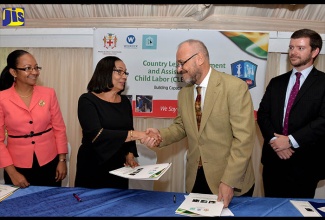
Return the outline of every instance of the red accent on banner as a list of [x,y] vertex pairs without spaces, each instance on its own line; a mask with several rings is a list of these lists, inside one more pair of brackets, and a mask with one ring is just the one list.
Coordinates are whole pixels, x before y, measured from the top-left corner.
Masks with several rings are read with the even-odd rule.
[[136,117],[145,117],[164,118],[175,118],[177,115],[177,100],[153,100],[152,103],[152,108],[151,112],[150,109],[145,109],[145,112],[138,112],[135,107],[136,105],[135,101],[132,101],[133,112],[133,116]]

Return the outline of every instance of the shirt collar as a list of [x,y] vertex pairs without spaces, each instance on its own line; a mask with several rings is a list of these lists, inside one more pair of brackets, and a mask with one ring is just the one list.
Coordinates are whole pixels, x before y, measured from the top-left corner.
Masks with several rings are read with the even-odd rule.
[[[307,68],[301,71],[300,70],[301,73],[304,77],[305,79],[307,77],[313,68],[315,66],[312,65]],[[298,72],[300,71],[298,71],[294,68],[293,67],[292,74],[293,75],[295,75],[296,72]]]
[[211,66],[208,72],[208,73],[204,79],[201,83],[200,85],[196,85],[195,88],[198,86],[200,86],[206,88],[208,84],[209,79],[211,74],[211,69],[212,71]]

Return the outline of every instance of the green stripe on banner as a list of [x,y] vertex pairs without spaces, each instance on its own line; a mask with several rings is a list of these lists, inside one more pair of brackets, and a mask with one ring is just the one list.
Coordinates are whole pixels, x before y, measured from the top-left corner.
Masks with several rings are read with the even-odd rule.
[[240,48],[250,54],[254,56],[262,59],[266,59],[267,57],[268,52],[263,50],[263,49],[254,44],[251,40],[247,39],[245,36],[241,35],[236,37],[231,37],[230,40],[231,40]]
[[269,35],[264,35],[264,34],[257,37],[256,34],[252,35],[250,33],[244,34],[246,33],[234,32],[221,32],[233,42],[241,49],[251,55],[261,59],[267,59],[268,51],[266,51],[263,47],[267,49],[268,45],[266,38]]

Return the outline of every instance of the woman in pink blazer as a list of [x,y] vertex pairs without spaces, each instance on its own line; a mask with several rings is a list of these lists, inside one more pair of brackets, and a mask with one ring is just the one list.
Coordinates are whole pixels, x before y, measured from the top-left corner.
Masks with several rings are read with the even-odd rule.
[[32,55],[26,51],[22,50],[15,50],[7,56],[7,66],[3,69],[0,78],[0,168],[4,168],[4,174],[5,184],[11,184],[24,188],[30,185],[49,186],[61,186],[61,181],[65,178],[67,173],[66,154],[68,153],[66,129],[54,89],[36,85],[41,69]]

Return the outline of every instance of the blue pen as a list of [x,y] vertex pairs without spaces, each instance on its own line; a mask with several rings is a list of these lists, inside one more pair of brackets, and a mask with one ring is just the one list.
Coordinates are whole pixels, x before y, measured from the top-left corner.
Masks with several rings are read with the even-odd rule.
[[78,202],[82,202],[81,198],[75,193],[73,193],[73,196],[76,198]]

